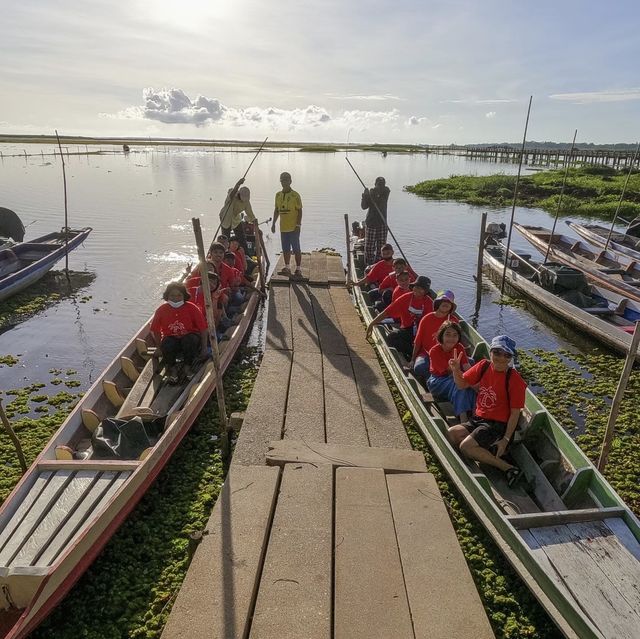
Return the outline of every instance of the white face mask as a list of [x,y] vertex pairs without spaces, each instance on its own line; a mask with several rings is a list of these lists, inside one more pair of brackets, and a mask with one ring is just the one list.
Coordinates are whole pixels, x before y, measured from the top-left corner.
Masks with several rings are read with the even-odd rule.
[[184,301],[183,300],[179,301],[174,301],[168,300],[168,304],[169,303],[171,307],[176,309],[179,308],[184,305]]

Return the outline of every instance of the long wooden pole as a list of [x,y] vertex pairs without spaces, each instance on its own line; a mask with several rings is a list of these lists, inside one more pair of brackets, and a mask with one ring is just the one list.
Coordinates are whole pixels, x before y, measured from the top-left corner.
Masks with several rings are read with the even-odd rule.
[[483,254],[485,246],[486,225],[487,219],[487,213],[483,211],[481,221],[481,227],[479,243],[479,247],[477,261],[477,269],[475,278],[476,282],[476,312],[479,310],[481,302],[482,290],[483,260]]
[[560,212],[570,165],[574,150],[577,134],[577,130],[576,128],[574,135],[570,151],[569,158],[565,167],[565,170],[557,207],[553,225],[543,263],[543,265],[547,263],[548,258],[552,243],[553,238]]
[[530,96],[521,149],[520,154],[519,165],[515,184],[511,215],[508,234],[507,246],[507,250],[505,254],[505,259],[501,285],[501,297],[504,293],[508,255],[510,246],[513,226],[520,178],[524,155],[527,132],[533,96]]
[[621,376],[613,399],[610,413],[597,466],[598,470],[602,472],[607,464],[608,459],[615,432],[615,425],[619,412],[624,393],[626,389],[637,353],[640,342],[640,322],[636,322],[629,350],[626,358]]
[[56,129],[55,133],[60,153],[62,165],[64,196],[64,215],[65,249],[65,271],[68,280],[69,278],[69,269],[68,246],[69,227],[68,222],[68,199],[67,194],[66,171],[64,157],[59,136]]
[[261,231],[260,230],[258,221],[256,220],[253,224],[255,240],[255,251],[258,263],[258,267],[260,276],[261,283],[260,288],[261,292],[265,293],[265,282],[264,263],[262,259],[263,247],[260,235]]
[[219,413],[223,451],[223,456],[228,457],[230,450],[229,440],[230,436],[221,370],[216,327],[213,310],[213,306],[209,284],[208,271],[200,222],[199,218],[191,218],[198,251],[200,275],[205,304],[205,308],[211,346],[213,363],[216,376],[216,391]]
[[2,423],[7,434],[11,440],[15,448],[22,470],[23,474],[27,471],[27,463],[20,442],[13,429],[2,404],[2,399],[0,399],[0,420]]
[[348,214],[344,214],[345,229],[346,239],[347,261],[347,281],[350,282],[352,281],[351,264],[351,247],[350,234],[349,219]]
[[623,187],[609,232],[607,238],[604,248],[605,252],[607,250],[614,228],[624,197],[625,193],[629,180],[631,174],[637,158],[640,147],[640,141],[636,147]]

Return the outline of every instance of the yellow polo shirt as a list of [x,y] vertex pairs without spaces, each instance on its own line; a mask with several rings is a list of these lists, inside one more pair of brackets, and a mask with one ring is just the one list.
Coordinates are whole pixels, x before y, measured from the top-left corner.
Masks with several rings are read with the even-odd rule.
[[282,191],[278,192],[275,197],[275,207],[279,214],[281,232],[290,232],[295,231],[298,223],[298,211],[302,209],[302,203],[300,195],[294,190],[285,193]]

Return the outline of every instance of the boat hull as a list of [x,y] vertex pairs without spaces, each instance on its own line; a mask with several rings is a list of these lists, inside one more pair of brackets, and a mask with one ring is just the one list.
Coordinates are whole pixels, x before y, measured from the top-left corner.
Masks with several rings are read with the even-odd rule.
[[[608,230],[598,225],[590,225],[586,226],[567,221],[568,226],[574,230],[579,235],[595,246],[604,248],[607,243]],[[608,243],[607,248],[613,252],[624,257],[640,261],[640,251],[636,249],[626,246],[614,239],[621,234],[613,232],[612,237],[613,239]]]

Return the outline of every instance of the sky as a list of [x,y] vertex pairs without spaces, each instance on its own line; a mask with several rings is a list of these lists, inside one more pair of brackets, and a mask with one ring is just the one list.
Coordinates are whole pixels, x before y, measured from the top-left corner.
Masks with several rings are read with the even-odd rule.
[[538,0],[534,3],[511,0],[204,0],[0,0],[0,134],[36,134],[58,132],[69,135],[162,137],[288,141],[381,142],[436,144],[520,141],[530,95],[534,95],[528,140],[570,141],[576,128],[579,142],[635,142],[640,136],[640,39],[637,34],[640,4],[636,1]]

